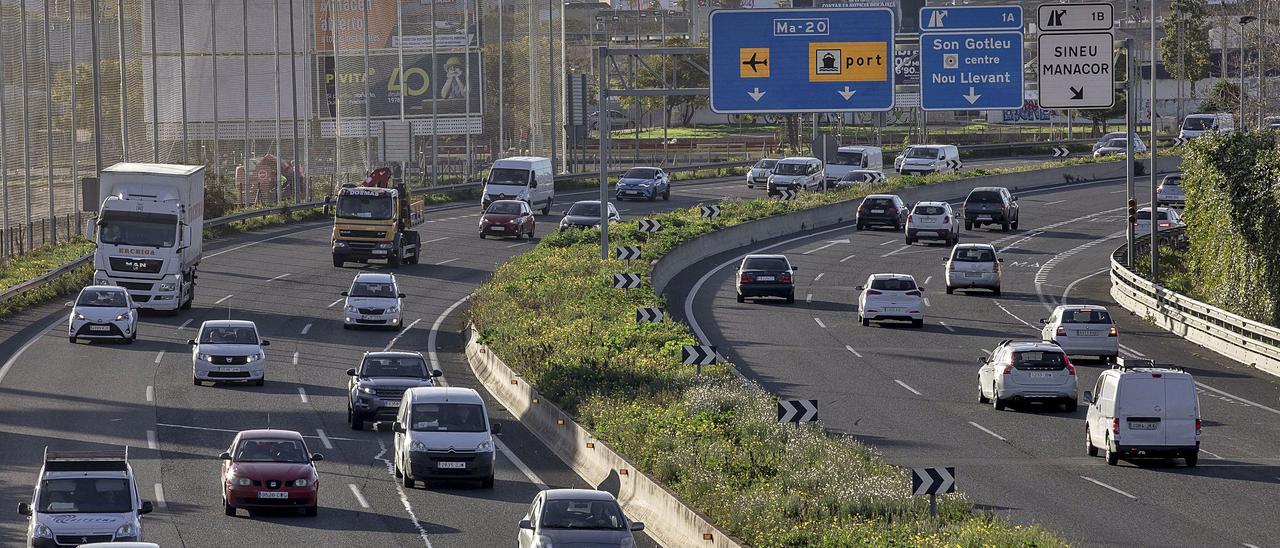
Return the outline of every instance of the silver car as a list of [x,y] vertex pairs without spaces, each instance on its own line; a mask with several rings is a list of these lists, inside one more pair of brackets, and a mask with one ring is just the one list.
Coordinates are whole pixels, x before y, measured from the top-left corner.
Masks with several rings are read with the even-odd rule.
[[137,307],[125,289],[117,286],[88,286],[83,289],[73,303],[69,303],[72,308],[68,320],[68,335],[70,343],[75,343],[79,339],[118,339],[130,344],[137,336],[138,318]]
[[517,543],[520,548],[572,546],[618,546],[626,548],[634,546],[633,532],[644,531],[644,523],[628,521],[614,496],[608,492],[583,489],[547,489],[536,495],[526,515],[519,523]]
[[756,186],[765,187],[772,172],[779,159],[762,159],[752,166],[747,175],[747,188],[755,188]]
[[1077,410],[1077,379],[1075,369],[1061,347],[1049,342],[1019,342],[1005,340],[998,345],[990,357],[979,357],[979,403],[992,403],[995,410],[1000,411],[1010,404],[1036,402],[1061,404],[1068,413]]
[[1048,319],[1042,319],[1042,339],[1056,344],[1070,355],[1097,356],[1114,364],[1119,353],[1118,329],[1105,307],[1093,305],[1065,305],[1056,307]]
[[261,338],[254,322],[235,320],[209,320],[201,325],[196,338],[186,341],[192,347],[193,383],[198,386],[205,382],[248,382],[261,387],[265,382],[265,357],[264,348],[271,343]]
[[995,248],[989,244],[957,244],[952,249],[950,255],[944,258],[946,277],[946,294],[952,294],[957,289],[962,290],[978,288],[990,290],[998,297],[1001,291],[1001,259],[997,256]]

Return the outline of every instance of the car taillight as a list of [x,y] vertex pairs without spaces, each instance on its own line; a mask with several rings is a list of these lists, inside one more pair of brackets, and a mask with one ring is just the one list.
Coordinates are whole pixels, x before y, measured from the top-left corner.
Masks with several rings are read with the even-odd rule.
[[869,296],[879,295],[883,294],[880,291],[876,290],[875,290],[870,289],[866,290],[865,294]]
[[912,220],[913,216],[913,214],[911,213],[909,213],[907,219],[909,223]]
[[865,205],[860,205],[857,210],[860,214],[865,212]]
[[898,211],[899,210],[895,207],[891,207],[886,210],[890,213],[892,213],[896,214]]
[[1162,222],[1158,225],[1162,228],[1169,228],[1173,225],[1172,224],[1167,222]]
[[1197,418],[1195,422],[1195,431],[1197,435],[1201,435],[1201,430],[1202,422],[1200,418]]
[[965,208],[967,208],[967,200],[964,202],[962,202],[962,209]]
[[911,290],[913,291],[907,291],[904,295],[911,296],[920,296],[921,294],[920,292],[916,290]]
[[1070,376],[1073,376],[1077,373],[1074,367],[1071,363],[1067,355],[1064,353],[1062,356],[1067,370]]
[[1058,326],[1056,330],[1056,335],[1060,336],[1064,336],[1066,335],[1065,328],[1062,326]]
[[952,221],[950,221],[950,216],[945,214],[942,222],[944,223],[942,224],[948,224]]
[[1108,336],[1110,337],[1114,337],[1118,336],[1118,332],[1117,327],[1113,326],[1109,328]]
[[751,281],[751,276],[748,274],[742,274],[741,273],[739,282],[742,283],[750,283]]
[[952,272],[956,271],[956,266],[954,261],[949,260],[947,263],[947,270],[948,272]]
[[1120,419],[1118,417],[1114,417],[1112,423],[1112,430],[1114,434],[1118,434],[1119,432]]
[[1008,364],[1007,363],[1003,370],[1003,374],[1006,375],[1010,375],[1013,368],[1012,363]]
[[999,273],[1000,271],[1000,265],[998,261],[994,261],[996,262],[993,262],[992,271],[994,273]]
[[792,274],[783,274],[779,276],[779,282],[785,284],[791,284],[793,280]]

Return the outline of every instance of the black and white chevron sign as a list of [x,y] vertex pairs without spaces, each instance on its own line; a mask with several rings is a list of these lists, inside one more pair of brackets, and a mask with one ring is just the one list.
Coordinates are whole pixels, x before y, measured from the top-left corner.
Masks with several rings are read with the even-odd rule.
[[1180,136],[1174,138],[1173,147],[1179,147],[1185,145],[1190,141],[1186,138]]
[[871,182],[874,183],[882,183],[886,181],[887,177],[881,172],[875,172],[873,178]]
[[953,170],[959,170],[962,164],[959,160],[945,160],[945,166]]
[[682,348],[682,363],[688,365],[708,365],[716,363],[718,356],[717,350],[715,346],[707,345],[684,345]]
[[719,216],[721,212],[721,209],[719,205],[711,204],[713,205],[700,205],[700,214],[702,218],[710,219]]
[[639,230],[644,233],[655,233],[661,230],[662,225],[659,221],[648,219],[641,219],[638,223]]
[[636,309],[636,323],[655,323],[663,321],[663,313],[662,309],[654,307],[641,307]]
[[816,421],[818,417],[817,400],[779,400],[777,404],[777,418],[778,422],[799,424],[803,423]]
[[1060,146],[1056,146],[1052,147],[1052,151],[1053,149],[1052,157],[1057,158],[1062,158],[1066,157],[1070,155],[1070,151],[1066,147]]
[[931,495],[951,493],[955,491],[955,467],[935,467],[931,468],[912,468],[912,490],[914,495]]
[[612,287],[622,289],[633,289],[638,288],[641,284],[641,279],[639,275],[632,273],[619,273],[612,276]]
[[641,248],[638,246],[622,246],[615,249],[615,253],[618,260],[635,260],[640,258],[641,254]]
[[797,197],[798,193],[796,190],[787,189],[783,190],[779,190],[779,199],[788,201],[793,200]]

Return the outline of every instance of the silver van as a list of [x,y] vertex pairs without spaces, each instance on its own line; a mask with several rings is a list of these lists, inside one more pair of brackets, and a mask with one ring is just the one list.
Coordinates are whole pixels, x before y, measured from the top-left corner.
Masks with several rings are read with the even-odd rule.
[[780,161],[775,165],[767,183],[767,195],[772,196],[777,195],[786,190],[801,191],[805,190],[818,191],[826,181],[822,160],[810,157],[790,157]]
[[484,488],[492,488],[494,484],[495,455],[493,435],[501,432],[500,424],[490,422],[484,401],[473,388],[433,387],[412,387],[403,393],[396,421],[387,426],[386,422],[378,423],[377,431],[394,431],[394,475],[401,480],[404,487],[412,487],[420,480],[429,486],[431,480],[479,480]]
[[533,209],[539,209],[543,215],[549,215],[554,199],[554,174],[550,159],[539,157],[513,157],[495,161],[486,179],[482,200],[482,210],[486,210],[493,201],[510,199],[526,202]]
[[883,153],[881,147],[867,146],[843,146],[838,148],[835,156],[827,161],[825,169],[826,180],[830,183],[840,180],[847,174],[855,170],[861,170],[882,171],[883,165]]
[[959,157],[958,148],[953,145],[920,145],[910,147],[905,153],[899,171],[902,175],[925,175],[937,173],[950,173],[957,172],[964,166]]

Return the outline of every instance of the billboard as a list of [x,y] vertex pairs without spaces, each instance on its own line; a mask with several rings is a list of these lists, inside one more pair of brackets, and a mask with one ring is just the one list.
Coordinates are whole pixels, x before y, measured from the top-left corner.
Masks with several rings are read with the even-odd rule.
[[399,36],[403,33],[405,49],[430,49],[433,35],[438,48],[478,46],[478,28],[474,2],[458,0],[401,0],[400,13],[403,20],[403,29],[397,28],[397,7],[395,1],[369,1],[366,27],[366,4],[360,0],[315,0],[317,50],[327,52],[333,51],[335,34],[339,52],[364,49],[367,41],[369,49],[390,49],[399,47]]
[[[458,52],[436,54],[437,66],[432,67],[432,55],[418,53],[404,56],[404,91],[400,90],[399,56],[395,54],[372,54],[369,59],[369,111],[372,118],[399,118],[401,97],[405,97],[404,112],[406,117],[432,116],[432,98],[436,98],[436,112],[443,116],[470,113],[474,116],[481,114],[481,55],[477,52],[466,54]],[[323,118],[335,118],[340,99],[343,116],[364,116],[364,59],[343,57],[336,69],[333,56],[320,56],[318,60],[324,80],[325,100],[318,115]]]

